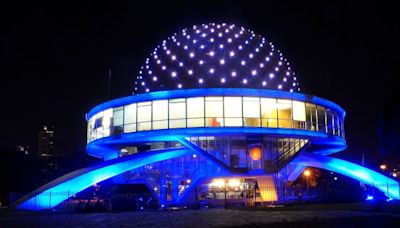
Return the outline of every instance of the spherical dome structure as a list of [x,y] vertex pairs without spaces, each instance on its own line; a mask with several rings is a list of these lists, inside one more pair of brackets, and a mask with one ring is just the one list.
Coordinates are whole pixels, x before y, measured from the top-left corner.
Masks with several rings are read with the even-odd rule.
[[166,39],[154,49],[141,68],[135,81],[134,94],[166,90],[201,88],[251,88],[281,90],[293,92],[300,90],[298,81],[289,63],[280,50],[276,49],[274,45],[264,37],[257,35],[252,31],[232,24],[223,24],[209,23],[186,28]]

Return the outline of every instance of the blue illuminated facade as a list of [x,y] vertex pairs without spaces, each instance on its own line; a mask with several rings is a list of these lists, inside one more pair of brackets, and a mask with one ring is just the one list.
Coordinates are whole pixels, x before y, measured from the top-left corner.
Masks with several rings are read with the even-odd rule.
[[15,203],[17,209],[36,210],[52,208],[88,187],[108,179],[117,184],[145,184],[163,206],[182,206],[191,204],[195,200],[219,201],[228,196],[231,200],[246,201],[246,192],[252,192],[258,185],[260,194],[251,198],[260,202],[281,202],[283,193],[279,189],[285,182],[295,180],[307,166],[330,170],[353,178],[365,184],[375,186],[390,198],[399,199],[399,184],[394,180],[361,166],[329,156],[346,148],[344,125],[345,111],[338,105],[326,99],[300,93],[297,77],[280,51],[262,37],[257,36],[251,31],[231,25],[211,23],[186,29],[162,42],[152,53],[140,71],[135,82],[135,92],[139,94],[108,101],[93,108],[87,114],[87,154],[105,160],[100,164],[65,175],[36,190]]

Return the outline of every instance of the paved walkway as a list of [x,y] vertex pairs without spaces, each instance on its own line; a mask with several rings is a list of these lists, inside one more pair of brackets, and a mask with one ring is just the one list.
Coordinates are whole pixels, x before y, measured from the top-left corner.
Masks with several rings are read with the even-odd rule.
[[346,225],[346,227],[360,226],[365,227],[384,227],[380,225],[390,226],[400,222],[400,214],[353,211],[258,211],[235,210],[214,209],[204,209],[200,210],[162,211],[127,212],[121,213],[68,214],[39,214],[13,215],[0,217],[0,227],[54,227],[58,228],[67,227],[143,227],[149,228],[154,227],[244,227],[250,226],[260,227],[267,224],[277,227],[336,227]]

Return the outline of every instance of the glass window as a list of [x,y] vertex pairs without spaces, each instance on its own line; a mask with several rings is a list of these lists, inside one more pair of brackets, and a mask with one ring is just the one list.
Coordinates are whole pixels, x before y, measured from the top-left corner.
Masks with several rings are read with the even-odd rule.
[[136,104],[132,104],[124,106],[124,131],[125,133],[134,132],[136,131]]
[[305,129],[306,114],[305,107],[305,103],[303,102],[297,101],[293,101],[293,120],[294,128],[301,129]]
[[325,107],[319,106],[317,106],[317,111],[318,131],[325,132],[326,132],[326,120]]
[[277,126],[277,108],[276,99],[270,98],[261,98],[261,108],[262,126],[265,127],[272,127],[276,128]]
[[103,112],[103,124],[102,122],[103,128],[103,137],[109,136],[110,135],[110,131],[111,123],[113,116],[113,110],[111,107]]
[[246,126],[259,127],[260,125],[260,100],[259,98],[251,97],[243,97],[243,113],[244,125]]
[[151,108],[152,110],[151,103],[153,102],[139,102],[141,103],[137,103],[138,122],[137,130],[140,131],[147,130],[151,130]]
[[111,134],[119,134],[123,132],[123,107],[121,106],[122,107],[113,108],[113,120],[112,125],[113,125]]
[[104,137],[103,132],[103,112],[98,112],[100,113],[96,113],[92,118],[93,118],[93,128],[94,132],[93,133],[94,139],[98,139]]
[[206,126],[214,127],[218,127],[223,126],[223,98],[221,97],[206,97],[205,100],[205,104],[206,122]]
[[279,127],[282,128],[292,128],[292,105],[291,100],[282,99],[278,99],[277,102],[278,115],[278,119]]
[[122,126],[123,124],[123,107],[118,107],[113,109],[113,126]]
[[316,105],[310,103],[306,103],[306,129],[309,130],[313,130],[313,131],[317,130],[317,128],[316,123],[317,125],[316,118]]
[[169,128],[185,128],[186,126],[186,103],[185,99],[172,99],[170,100],[169,101]]
[[196,97],[194,98],[187,98],[187,123],[188,127],[204,127],[204,98],[202,97]]
[[153,101],[152,112],[152,118],[153,130],[160,129],[167,129],[168,127],[168,100],[156,100],[158,101]]
[[334,121],[333,111],[329,109],[326,109],[327,121],[327,132],[330,134],[334,134],[334,125],[333,121]]
[[224,97],[224,113],[225,119],[224,117],[225,126],[241,126],[243,125],[242,120],[242,98],[240,97]]
[[340,120],[338,115],[335,111],[334,118],[334,123],[335,135],[341,136],[340,135],[340,129],[341,131],[340,126]]

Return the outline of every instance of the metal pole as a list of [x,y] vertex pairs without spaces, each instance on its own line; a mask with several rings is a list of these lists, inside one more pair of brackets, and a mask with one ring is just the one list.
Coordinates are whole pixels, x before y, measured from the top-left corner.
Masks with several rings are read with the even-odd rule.
[[226,187],[226,183],[225,181],[224,192],[224,207],[227,208],[227,194]]

